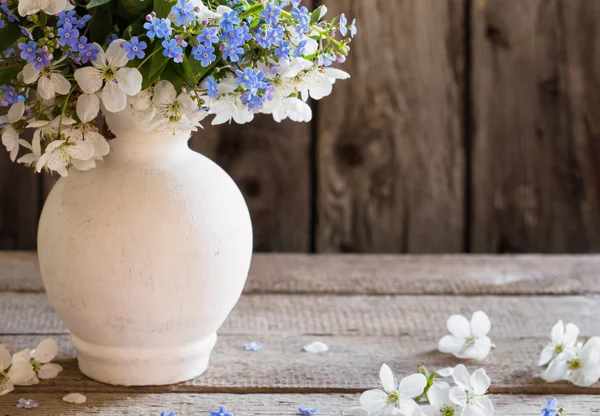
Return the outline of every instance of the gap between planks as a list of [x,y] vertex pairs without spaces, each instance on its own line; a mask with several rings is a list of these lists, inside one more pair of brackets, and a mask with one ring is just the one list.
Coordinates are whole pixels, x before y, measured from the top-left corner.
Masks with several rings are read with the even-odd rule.
[[[600,294],[600,255],[568,256],[507,256],[429,255],[411,256],[389,255],[317,255],[295,254],[255,254],[244,294],[290,294],[367,295],[440,295],[459,294],[465,296],[497,295],[524,296],[535,295]],[[44,291],[35,252],[0,252],[0,292],[14,292],[37,293]]]
[[[84,405],[69,404],[62,401],[63,394],[34,394],[28,397],[36,400],[39,404],[37,415],[53,416],[57,415],[64,416],[99,415],[105,416],[138,415],[158,414],[162,411],[174,411],[179,416],[206,414],[224,405],[237,416],[263,415],[270,416],[298,415],[298,407],[318,408],[318,414],[324,416],[341,415],[343,409],[359,405],[359,394],[330,395],[318,394],[309,395],[289,394],[282,395],[274,394],[237,395],[225,394],[139,394],[132,392],[128,394],[102,394],[94,393],[86,395],[88,400]],[[495,416],[528,416],[538,414],[548,397],[543,396],[509,395],[493,395],[492,399],[496,408]],[[589,396],[558,396],[557,398],[567,411],[569,416],[587,416],[600,412],[600,402]],[[31,410],[15,409],[15,403],[18,397],[14,394],[0,398],[0,415],[20,416],[24,415],[29,416],[33,414]]]

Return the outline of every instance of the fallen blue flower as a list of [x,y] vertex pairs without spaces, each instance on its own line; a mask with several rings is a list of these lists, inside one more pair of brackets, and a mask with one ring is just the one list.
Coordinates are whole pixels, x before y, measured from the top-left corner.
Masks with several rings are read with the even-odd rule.
[[563,412],[563,409],[558,407],[558,401],[555,399],[551,399],[547,401],[545,408],[542,409],[540,413],[541,416],[562,416]]
[[299,413],[303,415],[312,415],[317,413],[318,411],[319,410],[315,408],[311,409],[299,408]]
[[233,413],[229,413],[225,407],[221,406],[218,411],[211,411],[210,416],[234,416]]
[[262,343],[256,342],[252,342],[248,344],[243,344],[243,347],[245,351],[258,351],[262,350],[264,346]]

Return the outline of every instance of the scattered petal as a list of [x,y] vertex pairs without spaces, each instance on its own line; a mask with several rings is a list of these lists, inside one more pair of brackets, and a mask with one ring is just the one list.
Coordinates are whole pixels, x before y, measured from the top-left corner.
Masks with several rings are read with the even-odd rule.
[[87,397],[82,394],[78,393],[70,393],[63,397],[62,400],[68,403],[81,404],[85,403],[87,401]]
[[329,350],[329,346],[322,342],[318,341],[306,345],[303,347],[304,351],[311,353],[320,353],[325,352]]
[[298,410],[300,414],[305,415],[312,415],[317,413],[319,409],[315,408],[299,408]]

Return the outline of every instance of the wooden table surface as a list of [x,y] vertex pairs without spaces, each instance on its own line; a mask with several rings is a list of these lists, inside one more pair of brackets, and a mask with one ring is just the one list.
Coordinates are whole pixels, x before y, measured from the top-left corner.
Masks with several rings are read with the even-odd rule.
[[[491,339],[498,346],[482,364],[464,362],[470,370],[483,366],[492,379],[491,393],[498,415],[537,415],[548,397],[556,397],[572,416],[600,414],[600,383],[585,389],[565,383],[547,384],[540,379],[536,361],[551,329],[559,319],[579,325],[583,336],[600,335],[600,256],[476,256],[362,256],[256,255],[244,295],[222,328],[207,372],[200,378],[174,386],[138,388],[114,387],[95,382],[79,373],[66,328],[48,304],[40,278],[35,253],[0,253],[0,342],[12,351],[35,346],[44,338],[55,338],[61,346],[59,362],[65,370],[56,378],[31,387],[18,387],[16,391],[0,398],[0,415],[159,415],[161,411],[175,411],[179,415],[207,415],[222,404],[236,415],[296,415],[298,407],[317,407],[320,415],[340,415],[343,409],[358,405],[359,393],[378,386],[378,369],[385,361],[399,376],[411,374],[422,364],[431,370],[457,365],[456,358],[437,352],[437,341],[446,334],[445,323],[449,315],[484,310],[492,319]],[[301,351],[303,346],[312,341],[323,341],[331,347],[327,353],[312,354]],[[89,401],[84,405],[66,404],[60,399],[69,392],[85,393]],[[36,400],[40,406],[34,410],[19,410],[15,406],[20,397]],[[241,345],[253,341],[265,343],[261,352],[245,352]]]

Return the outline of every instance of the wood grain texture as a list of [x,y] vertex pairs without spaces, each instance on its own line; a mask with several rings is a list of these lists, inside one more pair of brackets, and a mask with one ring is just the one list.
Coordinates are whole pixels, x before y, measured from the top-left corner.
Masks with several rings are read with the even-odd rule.
[[596,252],[600,249],[600,117],[600,80],[597,69],[600,64],[600,42],[590,41],[599,37],[600,2],[585,0],[488,0],[484,7],[473,9],[473,83],[475,130],[472,185],[473,205],[472,247],[475,252]]
[[205,128],[196,134],[191,142],[191,147],[210,158],[222,167],[235,181],[243,193],[251,213],[254,229],[254,246],[257,251],[280,251],[305,252],[309,250],[311,238],[311,167],[310,157],[311,135],[310,124],[299,124],[288,121],[279,124],[266,116],[259,116],[253,123],[241,126],[233,125],[214,127],[207,122]]
[[[457,365],[460,361],[448,354],[442,354],[437,351],[437,337],[426,337],[416,334],[391,337],[373,336],[366,337],[346,336],[273,335],[259,332],[253,334],[220,336],[212,355],[209,368],[204,375],[193,380],[176,385],[140,388],[115,387],[96,382],[82,375],[77,366],[69,339],[66,335],[55,336],[61,347],[61,357],[57,360],[65,369],[58,377],[27,388],[28,392],[78,391],[97,392],[108,392],[112,391],[148,393],[157,392],[205,393],[330,393],[361,392],[370,388],[376,388],[379,383],[379,369],[383,363],[387,363],[399,377],[415,373],[422,364],[431,371]],[[582,388],[564,382],[549,384],[539,378],[542,371],[536,364],[542,348],[547,339],[540,337],[492,337],[497,346],[483,363],[462,361],[472,371],[483,366],[492,379],[491,392],[517,394],[600,394],[600,383],[588,388]],[[0,342],[14,352],[27,347],[34,348],[45,336],[0,336]],[[324,342],[331,348],[327,353],[311,354],[302,351],[302,346],[316,340]],[[259,352],[244,352],[242,345],[254,340],[264,343],[265,349]]]
[[[86,396],[88,400],[84,405],[69,404],[62,402],[63,393],[46,393],[31,395],[40,405],[35,415],[56,416],[70,416],[95,415],[110,416],[133,415],[158,415],[162,410],[173,411],[179,416],[204,415],[224,405],[237,416],[253,416],[264,415],[277,416],[298,415],[298,407],[318,408],[318,414],[325,416],[341,415],[344,409],[356,406],[359,398],[358,394],[327,395],[323,394],[299,395],[295,394],[275,395],[192,394],[119,394],[93,393]],[[496,408],[496,416],[524,416],[537,415],[545,403],[546,398],[541,396],[513,395],[493,395],[492,400]],[[556,396],[571,416],[588,416],[600,412],[600,406],[595,398],[588,396]],[[32,411],[13,408],[16,400],[14,395],[0,401],[0,415],[6,416],[33,415]]]
[[464,52],[464,2],[452,0],[331,0],[324,1],[333,16],[343,12],[360,22],[360,32],[352,44],[352,54],[344,68],[353,79],[340,85],[331,97],[319,103],[318,136],[318,201],[317,252],[463,252],[465,161],[462,135]]
[[[584,336],[600,335],[599,296],[476,296],[339,296],[295,295],[244,295],[220,330],[220,334],[261,334],[348,335],[356,337],[418,335],[436,341],[446,332],[445,323],[450,315],[460,313],[469,315],[476,310],[484,310],[492,320],[494,337],[547,337],[553,325],[560,319],[578,324]],[[68,332],[49,304],[45,294],[15,293],[0,293],[0,334],[57,334]]]
[[[281,294],[292,293],[319,294],[369,294],[373,295],[446,294],[476,295],[481,294],[525,295],[600,294],[600,256],[469,256],[459,255],[437,256],[343,255],[264,254],[254,255],[245,293]],[[35,252],[0,252],[0,291],[44,292]]]
[[3,146],[0,150],[0,193],[2,197],[0,203],[0,248],[11,250],[30,250],[36,248],[37,222],[40,210],[40,177],[24,166],[11,162]]

